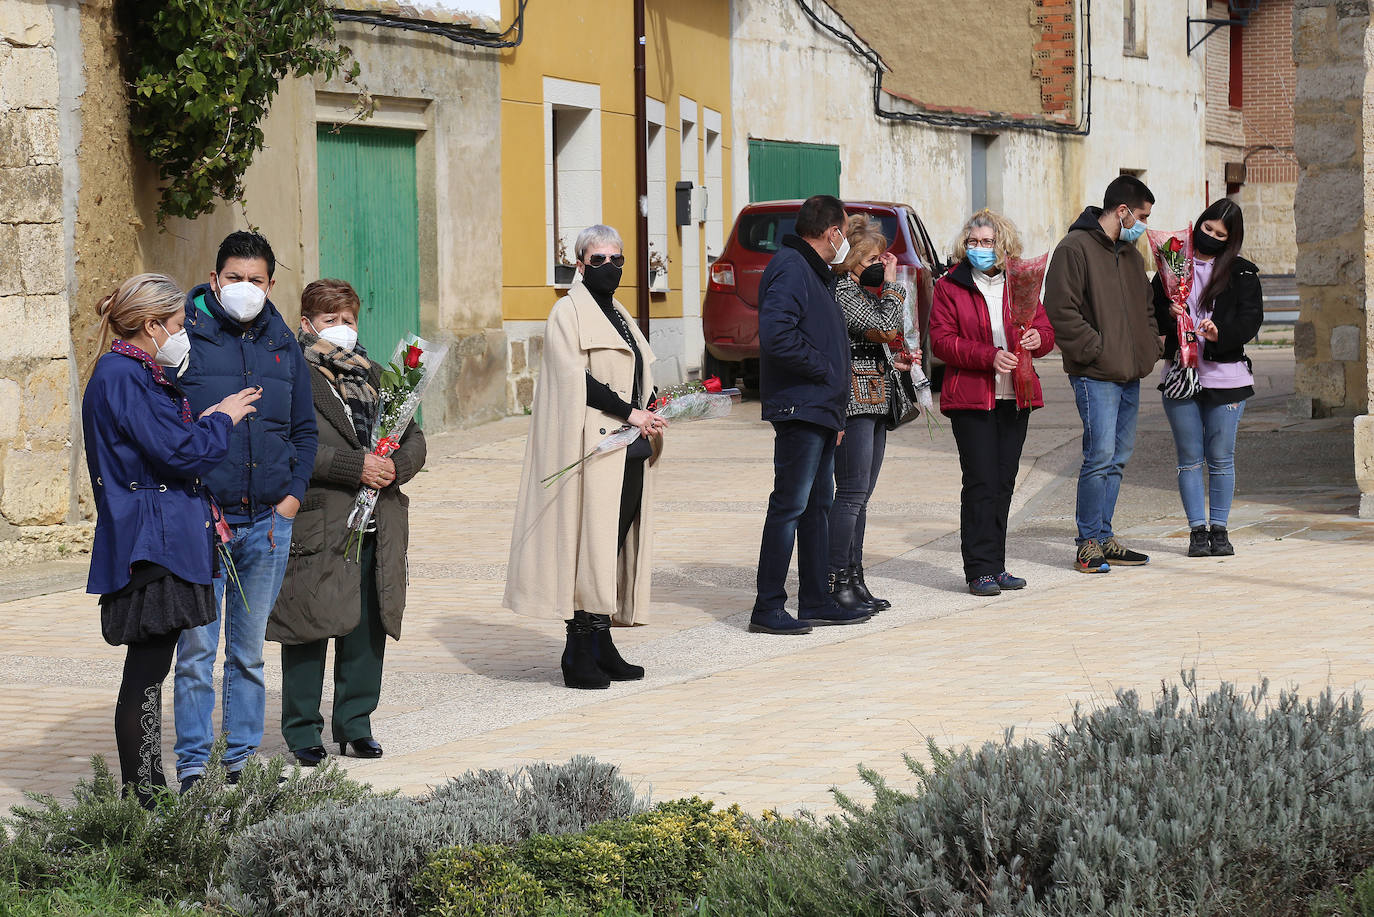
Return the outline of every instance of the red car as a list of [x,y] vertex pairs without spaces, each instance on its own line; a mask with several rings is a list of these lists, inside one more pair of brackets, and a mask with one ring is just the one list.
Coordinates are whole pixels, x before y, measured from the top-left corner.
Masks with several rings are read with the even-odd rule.
[[[706,350],[703,376],[717,375],[724,381],[743,376],[746,388],[758,388],[758,288],[763,271],[785,235],[793,232],[801,200],[752,203],[741,209],[720,257],[711,265],[702,314]],[[914,209],[904,204],[852,200],[844,205],[848,213],[866,213],[878,219],[899,263],[912,266],[917,272],[917,306],[927,373],[933,365],[927,340],[934,281],[944,269],[930,238]]]

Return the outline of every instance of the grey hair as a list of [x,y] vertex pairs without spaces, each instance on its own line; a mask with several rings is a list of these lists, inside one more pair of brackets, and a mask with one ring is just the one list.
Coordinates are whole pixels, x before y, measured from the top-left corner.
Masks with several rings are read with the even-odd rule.
[[604,224],[597,224],[582,230],[578,235],[575,242],[575,257],[577,261],[585,261],[584,256],[589,248],[605,244],[614,244],[623,251],[623,241],[617,230]]

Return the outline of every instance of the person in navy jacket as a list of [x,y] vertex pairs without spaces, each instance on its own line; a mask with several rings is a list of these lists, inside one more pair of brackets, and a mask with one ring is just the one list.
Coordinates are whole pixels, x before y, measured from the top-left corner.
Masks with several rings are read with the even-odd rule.
[[165,368],[184,360],[188,346],[182,325],[184,293],[170,278],[155,273],[134,276],[99,304],[103,341],[117,338],[97,362],[81,403],[86,458],[98,513],[87,590],[100,595],[102,632],[110,645],[128,645],[115,716],[115,730],[123,782],[149,808],[166,784],[161,761],[161,690],[180,633],[216,620],[212,588],[215,532],[208,494],[198,476],[215,467],[226,455],[233,426],[254,410],[257,388],[240,389],[196,416],[180,390],[165,374]]
[[[759,322],[762,416],[775,427],[774,485],[762,534],[755,601],[749,631],[776,634],[810,633],[812,625],[861,623],[871,617],[868,611],[840,609],[827,591],[828,516],[834,495],[834,451],[845,425],[849,393],[850,361],[846,324],[834,294],[836,279],[830,265],[843,263],[850,247],[844,232],[847,218],[841,201],[827,194],[809,197],[798,210],[794,235],[786,235],[764,272],[759,286]],[[795,619],[785,609],[785,582],[795,542],[798,550],[799,612]]]
[[[294,518],[307,488],[317,446],[317,429],[307,364],[293,333],[269,299],[276,262],[268,241],[256,233],[234,232],[222,241],[210,283],[196,286],[185,300],[185,322],[191,344],[189,365],[176,376],[196,411],[247,385],[262,387],[256,413],[231,435],[226,457],[203,476],[234,535],[228,546],[237,580],[228,590],[224,570],[215,579],[216,602],[224,607],[225,660],[222,684],[222,725],[228,741],[223,761],[232,781],[261,743],[265,716],[263,653],[265,629],[285,573]],[[184,791],[203,775],[214,739],[214,665],[222,628],[216,622],[184,632],[178,645],[175,681],[177,775]]]

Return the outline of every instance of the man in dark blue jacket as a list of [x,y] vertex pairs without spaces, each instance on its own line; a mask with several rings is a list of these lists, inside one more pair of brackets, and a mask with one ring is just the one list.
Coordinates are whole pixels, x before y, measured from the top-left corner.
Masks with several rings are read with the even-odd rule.
[[[781,634],[810,633],[812,625],[860,623],[869,619],[869,612],[843,610],[832,601],[827,589],[828,517],[834,494],[834,451],[845,424],[851,374],[848,339],[844,319],[834,296],[835,278],[830,265],[842,262],[848,253],[843,203],[828,194],[806,199],[797,214],[795,235],[786,235],[762,276],[759,289],[759,322],[762,416],[775,427],[775,480],[764,525],[757,576],[757,595],[749,627],[750,632]],[[785,580],[791,562],[794,540],[798,547],[799,613],[795,619],[785,609]]]
[[252,421],[239,424],[233,431],[226,459],[203,478],[234,535],[228,546],[233,568],[220,570],[214,582],[222,613],[220,621],[183,632],[178,644],[174,701],[178,776],[184,790],[203,775],[214,738],[214,666],[222,624],[225,638],[222,721],[228,744],[223,762],[232,779],[261,744],[265,714],[263,651],[265,628],[284,576],[294,520],[308,485],[317,446],[317,431],[308,368],[295,336],[268,297],[274,283],[275,257],[266,239],[256,233],[234,232],[222,241],[211,280],[188,293],[185,324],[191,344],[189,360],[177,377],[196,414],[230,394],[256,384],[263,391]]

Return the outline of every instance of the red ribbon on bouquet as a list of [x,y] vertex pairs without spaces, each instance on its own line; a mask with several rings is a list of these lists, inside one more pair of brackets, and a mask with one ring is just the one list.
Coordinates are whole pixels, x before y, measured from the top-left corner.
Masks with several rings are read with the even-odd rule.
[[1033,355],[1022,346],[1021,340],[1032,325],[1038,308],[1049,256],[1047,252],[1035,258],[1009,258],[1007,264],[1007,280],[1010,297],[1010,312],[1014,327],[1014,340],[1009,341],[1011,352],[1019,358],[1012,375],[1018,408],[1029,408],[1033,404],[1036,380],[1033,364]]

